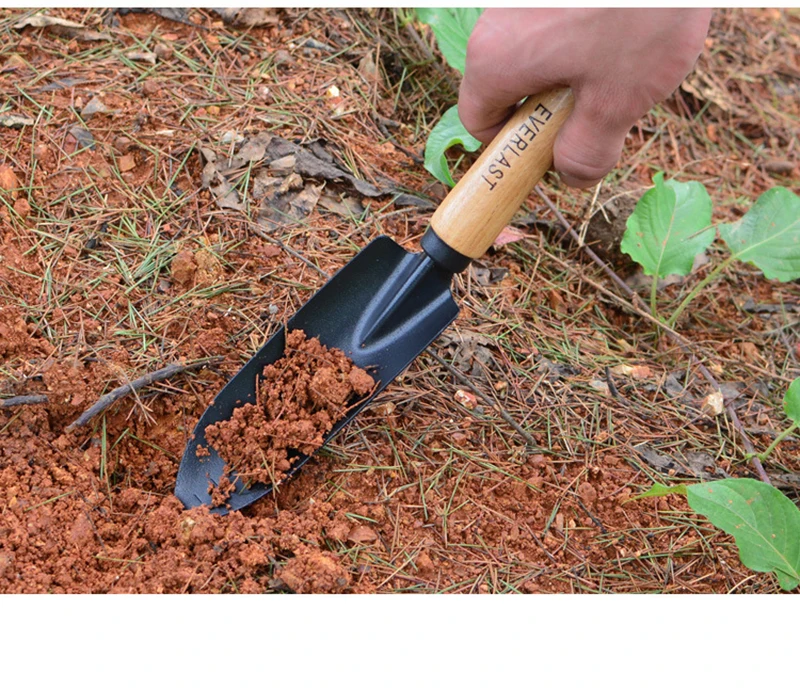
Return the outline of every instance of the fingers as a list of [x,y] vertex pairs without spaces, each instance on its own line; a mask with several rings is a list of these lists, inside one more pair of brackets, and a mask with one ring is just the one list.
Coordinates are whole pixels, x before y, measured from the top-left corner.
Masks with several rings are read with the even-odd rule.
[[592,187],[617,164],[628,130],[651,106],[667,97],[679,85],[701,51],[711,14],[709,10],[687,9],[619,9],[581,8],[559,9],[486,9],[474,29],[467,47],[466,68],[459,95],[458,114],[467,131],[483,142],[490,142],[522,99],[560,85],[570,85],[575,95],[576,107],[557,138],[554,151],[554,167],[569,186]]
[[465,74],[460,87],[458,106],[459,117],[467,130],[475,137],[485,143],[490,142],[513,112],[520,101],[530,95],[545,90],[550,84],[541,78],[536,65],[542,58],[543,49],[534,52],[524,39],[526,35],[514,30],[515,23],[531,20],[524,15],[525,11],[511,10],[498,11],[487,9],[476,24],[468,42]]
[[563,182],[572,187],[585,188],[596,185],[616,164],[621,154],[627,133],[637,118],[633,116],[623,121],[609,121],[600,105],[593,102],[587,95],[578,93],[574,110],[562,127],[554,146],[554,167]]
[[513,96],[488,99],[485,91],[481,91],[481,96],[476,95],[472,82],[465,78],[462,82],[459,92],[458,110],[459,118],[469,133],[483,143],[491,142],[514,111],[515,106],[519,99]]

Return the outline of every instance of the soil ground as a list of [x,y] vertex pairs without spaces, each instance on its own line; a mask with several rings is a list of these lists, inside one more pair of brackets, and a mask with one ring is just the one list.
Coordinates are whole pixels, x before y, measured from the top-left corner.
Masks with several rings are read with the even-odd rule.
[[[183,510],[171,491],[184,445],[202,411],[243,363],[335,271],[380,233],[414,250],[436,203],[447,193],[420,164],[426,133],[456,97],[457,75],[444,69],[428,31],[394,10],[261,10],[256,28],[231,24],[209,10],[172,14],[61,9],[47,14],[83,25],[22,26],[34,12],[0,9],[0,401],[0,520],[0,592],[777,592],[776,581],[741,566],[732,540],[689,511],[682,497],[629,501],[654,483],[754,474],[747,443],[762,451],[787,424],[780,404],[787,385],[800,373],[799,285],[767,282],[752,266],[732,265],[677,324],[688,348],[676,347],[575,243],[565,239],[559,214],[589,243],[602,242],[611,262],[617,214],[650,185],[654,170],[706,184],[721,222],[738,218],[761,192],[775,185],[799,188],[800,18],[796,10],[725,10],[716,12],[706,52],[681,89],[631,131],[620,165],[594,193],[565,189],[548,176],[515,221],[525,237],[493,250],[453,283],[462,312],[451,328],[294,479],[246,511],[225,516]],[[791,434],[764,465],[772,481],[798,500],[800,438]],[[195,366],[123,397],[79,427],[71,425],[104,394],[175,362]],[[723,254],[716,244],[692,276],[659,289],[659,306],[667,315]],[[734,413],[711,414],[703,401],[715,389],[699,366],[710,372]],[[625,264],[612,264],[644,296],[649,285]]]

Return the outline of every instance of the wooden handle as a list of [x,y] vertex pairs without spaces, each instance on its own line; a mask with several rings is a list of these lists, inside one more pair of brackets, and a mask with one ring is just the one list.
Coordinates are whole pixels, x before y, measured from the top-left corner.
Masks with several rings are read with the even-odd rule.
[[431,219],[431,226],[440,239],[452,249],[467,257],[478,258],[484,254],[553,162],[553,146],[559,129],[572,110],[574,102],[571,90],[563,87],[527,99],[437,209]]

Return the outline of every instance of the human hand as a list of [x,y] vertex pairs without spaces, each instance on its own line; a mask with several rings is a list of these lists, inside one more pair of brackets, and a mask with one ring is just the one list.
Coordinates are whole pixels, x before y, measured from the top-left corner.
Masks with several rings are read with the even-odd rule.
[[458,110],[460,119],[468,131],[483,142],[491,141],[521,99],[558,85],[572,87],[576,107],[561,129],[554,147],[554,166],[564,182],[573,187],[588,187],[596,184],[616,165],[628,131],[638,119],[675,90],[692,68],[703,47],[711,16],[710,9],[487,9],[476,24],[467,47],[466,68],[459,95]]

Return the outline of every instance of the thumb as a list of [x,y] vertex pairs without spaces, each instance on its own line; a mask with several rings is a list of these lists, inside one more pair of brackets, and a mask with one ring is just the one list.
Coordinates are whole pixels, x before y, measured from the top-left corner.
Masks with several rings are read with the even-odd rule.
[[616,164],[622,151],[626,135],[633,123],[612,122],[603,114],[603,110],[593,105],[590,100],[577,93],[575,108],[562,127],[554,145],[554,168],[566,184],[573,187],[584,188],[596,185]]

